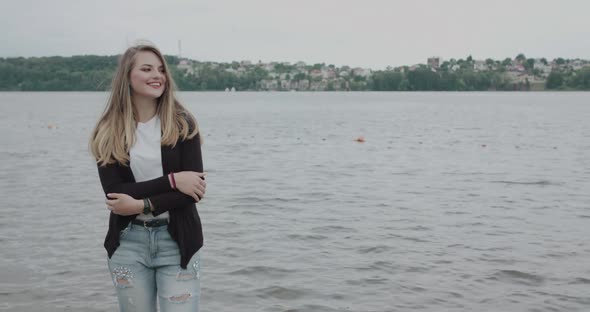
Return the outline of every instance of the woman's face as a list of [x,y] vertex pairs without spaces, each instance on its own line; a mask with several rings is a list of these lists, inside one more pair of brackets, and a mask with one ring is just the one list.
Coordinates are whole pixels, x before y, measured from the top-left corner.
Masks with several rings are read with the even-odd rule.
[[166,80],[166,74],[162,63],[155,53],[148,51],[140,51],[136,56],[133,68],[130,74],[130,82],[133,96],[142,96],[156,99],[161,96],[165,90]]

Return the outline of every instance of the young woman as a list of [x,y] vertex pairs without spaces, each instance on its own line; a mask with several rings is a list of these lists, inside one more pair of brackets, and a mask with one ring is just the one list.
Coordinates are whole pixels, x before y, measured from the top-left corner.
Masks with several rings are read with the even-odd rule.
[[91,135],[90,149],[97,162],[99,177],[107,198],[106,203],[110,213],[109,226],[104,245],[108,254],[108,265],[117,294],[121,311],[156,311],[158,300],[161,312],[180,311],[198,311],[200,296],[200,248],[204,245],[201,224],[195,203],[203,198],[206,187],[202,163],[200,134],[195,118],[176,99],[173,93],[175,86],[164,58],[156,47],[149,45],[139,45],[130,48],[121,56],[112,84],[112,90],[105,110]]

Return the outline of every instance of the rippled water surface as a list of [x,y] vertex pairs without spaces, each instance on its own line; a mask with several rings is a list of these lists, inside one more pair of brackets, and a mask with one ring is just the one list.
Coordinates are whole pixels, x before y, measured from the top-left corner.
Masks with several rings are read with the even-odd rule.
[[[181,100],[197,116],[205,142],[203,149],[205,167],[208,174],[207,198],[198,205],[205,231],[202,267],[202,311],[590,311],[590,93],[180,93]],[[104,106],[107,93],[0,93],[0,311],[115,311],[116,299],[106,266],[106,253],[102,246],[108,218],[96,170],[87,150],[87,136]],[[365,143],[354,141],[363,135]]]

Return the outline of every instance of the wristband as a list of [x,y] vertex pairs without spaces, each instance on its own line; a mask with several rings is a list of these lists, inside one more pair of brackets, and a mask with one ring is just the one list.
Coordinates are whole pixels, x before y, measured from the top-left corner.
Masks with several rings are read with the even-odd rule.
[[175,189],[176,189],[176,184],[174,174],[173,172],[169,174],[171,178],[172,184],[172,188]]

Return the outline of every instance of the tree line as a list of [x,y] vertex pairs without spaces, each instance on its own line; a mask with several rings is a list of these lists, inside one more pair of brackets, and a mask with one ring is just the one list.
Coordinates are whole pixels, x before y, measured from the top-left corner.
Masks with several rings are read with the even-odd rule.
[[[0,58],[0,91],[109,91],[112,77],[117,65],[118,56],[102,56],[89,55],[66,57],[32,57]],[[436,71],[427,66],[420,66],[410,71],[406,66],[405,71],[385,70],[375,71],[369,77],[351,76],[328,82],[326,90],[335,90],[334,85],[338,84],[340,90],[367,91],[474,91],[497,90],[527,90],[527,86],[522,83],[516,84],[508,79],[502,70],[475,71],[471,67],[462,65],[459,70],[451,71],[444,68]],[[197,74],[189,74],[175,66],[181,61],[176,56],[165,56],[170,67],[171,73],[181,91],[214,91],[234,87],[238,90],[261,90],[261,80],[269,79],[269,72],[263,68],[254,65],[239,75],[226,69],[237,68],[238,62],[222,64],[215,66],[200,66]],[[590,67],[585,67],[576,71],[554,69],[546,79],[545,90],[590,90]],[[308,74],[298,73],[286,78],[290,80],[313,80]],[[289,68],[282,64],[276,64],[274,70],[278,73],[288,72]],[[320,69],[322,64],[315,64],[309,69]],[[488,60],[492,65],[495,61]]]

